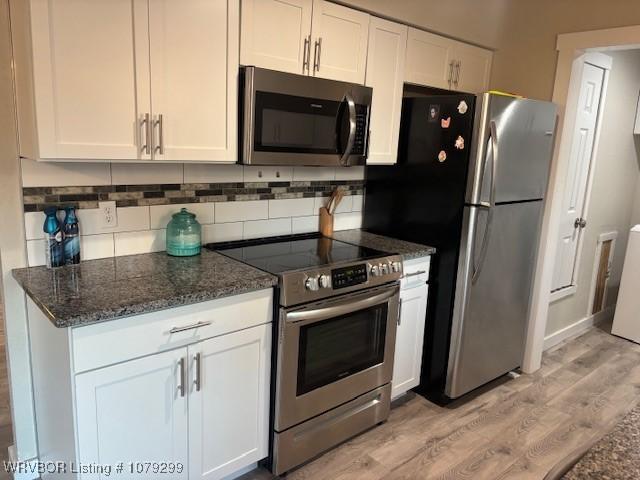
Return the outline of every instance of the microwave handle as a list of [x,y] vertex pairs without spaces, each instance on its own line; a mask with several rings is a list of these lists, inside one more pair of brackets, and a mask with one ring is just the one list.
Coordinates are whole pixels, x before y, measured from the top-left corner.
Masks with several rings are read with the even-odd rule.
[[343,98],[342,103],[346,102],[348,108],[349,116],[349,135],[346,147],[344,152],[341,157],[339,161],[340,165],[346,166],[348,163],[348,159],[353,149],[355,141],[357,123],[356,110],[356,106],[355,101],[350,93],[346,93]]

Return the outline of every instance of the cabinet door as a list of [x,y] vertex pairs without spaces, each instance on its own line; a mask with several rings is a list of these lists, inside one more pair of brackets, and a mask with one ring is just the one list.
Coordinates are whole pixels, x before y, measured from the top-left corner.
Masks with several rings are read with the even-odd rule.
[[369,28],[369,41],[366,72],[366,85],[373,88],[370,127],[371,131],[368,164],[394,164],[397,160],[397,154],[402,103],[405,57],[408,27],[403,25],[381,19],[372,17]]
[[248,65],[298,74],[305,74],[309,72],[308,68],[309,64],[304,65],[310,51],[308,45],[304,40],[310,41],[312,11],[313,5],[312,0],[242,0],[241,44],[240,63],[244,65]]
[[488,50],[465,44],[459,43],[455,49],[455,57],[458,63],[458,70],[456,74],[456,90],[473,93],[482,93],[488,90],[489,86],[490,75],[492,59],[492,52]]
[[[106,464],[115,465],[121,462],[176,462],[184,467],[181,474],[176,473],[171,478],[187,479],[188,466],[187,399],[186,388],[182,396],[178,387],[186,382],[186,371],[187,349],[183,348],[76,375],[76,399],[79,461],[84,464]],[[122,478],[158,478],[162,476],[151,471],[145,473],[131,472],[125,469]],[[99,474],[91,475],[82,474],[83,480],[103,478]],[[181,359],[184,363],[184,369],[180,367]]]
[[189,348],[191,363],[191,390],[189,402],[190,480],[218,479],[233,473],[267,456],[268,452],[269,387],[270,373],[271,324],[266,324],[208,340]]
[[313,43],[311,47],[311,68],[312,74],[319,77],[355,83],[364,84],[366,63],[369,21],[369,15],[365,13],[322,0],[314,0],[313,5],[312,37]]
[[43,159],[145,159],[139,147],[143,144],[140,122],[150,110],[148,75],[148,40],[146,0],[55,0],[31,0],[31,26],[36,120],[38,133],[38,158]]
[[420,383],[420,378],[425,321],[427,304],[428,287],[425,283],[416,287],[401,290],[400,295],[401,307],[399,324],[397,328],[392,385],[392,397],[397,397]]
[[149,0],[149,21],[152,106],[154,122],[154,158],[160,160],[192,160],[235,162],[237,147],[237,90],[239,59],[239,0]]
[[446,38],[413,28],[409,28],[407,46],[407,53],[405,67],[405,82],[446,89],[451,88],[451,79],[454,59],[453,54],[453,49],[455,42]]

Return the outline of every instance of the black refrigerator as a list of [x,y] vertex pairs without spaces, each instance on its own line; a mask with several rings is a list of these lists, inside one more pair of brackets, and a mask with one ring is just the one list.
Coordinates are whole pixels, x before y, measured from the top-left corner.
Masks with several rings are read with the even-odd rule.
[[392,166],[367,166],[363,228],[371,232],[433,246],[437,251],[432,258],[420,385],[414,390],[438,402],[445,402],[463,395],[520,366],[522,359],[544,197],[547,184],[556,112],[554,104],[487,93],[481,96],[452,93],[418,95],[405,89],[397,164]]

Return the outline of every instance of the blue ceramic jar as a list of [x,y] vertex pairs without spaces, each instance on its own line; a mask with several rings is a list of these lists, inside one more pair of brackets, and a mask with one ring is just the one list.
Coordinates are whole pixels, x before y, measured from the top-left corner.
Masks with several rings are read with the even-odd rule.
[[189,256],[198,255],[201,250],[201,226],[197,220],[195,214],[188,212],[186,208],[182,208],[181,211],[172,216],[172,220],[168,223],[166,231],[166,250],[169,255],[174,256]]

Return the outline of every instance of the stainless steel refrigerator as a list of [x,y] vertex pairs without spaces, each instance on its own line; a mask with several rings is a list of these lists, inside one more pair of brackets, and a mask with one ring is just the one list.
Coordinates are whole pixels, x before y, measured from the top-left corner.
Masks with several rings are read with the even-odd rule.
[[475,100],[467,95],[417,95],[413,92],[404,99],[398,164],[392,167],[366,167],[365,230],[433,245],[438,249],[432,263],[430,293],[426,323],[421,382],[416,390],[436,400],[445,401],[459,397],[519,367],[522,361],[543,207],[548,179],[557,108],[551,103],[486,93]]

